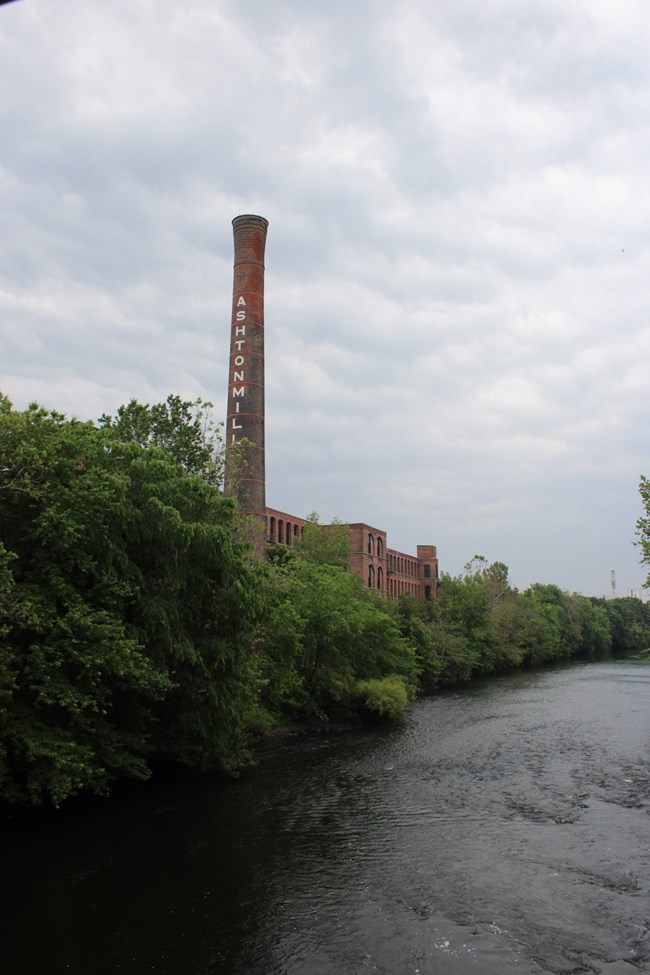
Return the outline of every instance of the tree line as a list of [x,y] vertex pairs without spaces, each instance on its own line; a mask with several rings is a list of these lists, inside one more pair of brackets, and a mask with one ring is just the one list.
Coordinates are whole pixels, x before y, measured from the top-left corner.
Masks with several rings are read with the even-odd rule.
[[[297,547],[271,546],[266,563],[255,559],[241,537],[236,503],[222,494],[223,450],[208,404],[172,396],[154,407],[133,401],[92,424],[34,405],[20,412],[0,393],[0,796],[6,804],[56,806],[79,793],[107,794],[116,779],[147,779],[156,768],[171,763],[201,769],[235,770],[250,760],[251,740],[277,725],[358,714],[394,720],[419,691],[430,691],[498,671],[608,652],[623,653],[650,647],[650,607],[639,599],[596,600],[537,583],[521,593],[509,584],[507,566],[475,556],[458,578],[442,574],[439,599],[420,604],[406,596],[394,601],[378,598],[347,570],[347,525],[321,526],[313,515]],[[647,518],[637,525],[644,561],[650,561],[649,484],[641,482]]]

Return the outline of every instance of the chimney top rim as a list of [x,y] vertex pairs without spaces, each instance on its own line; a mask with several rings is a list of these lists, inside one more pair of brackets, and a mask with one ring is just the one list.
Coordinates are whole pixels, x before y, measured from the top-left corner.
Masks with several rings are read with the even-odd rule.
[[240,223],[245,222],[261,225],[268,228],[268,221],[264,216],[253,214],[241,214],[232,219],[233,226]]

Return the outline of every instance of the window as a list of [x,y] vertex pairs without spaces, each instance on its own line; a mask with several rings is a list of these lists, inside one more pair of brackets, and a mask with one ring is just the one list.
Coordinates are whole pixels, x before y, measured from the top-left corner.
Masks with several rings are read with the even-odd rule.
[[285,531],[286,542],[287,546],[291,545],[291,525],[288,521],[286,524],[286,533]]
[[425,599],[430,600],[431,598],[431,586],[429,585],[425,585],[424,589]]
[[380,590],[383,588],[383,575],[382,568],[378,566],[377,573],[377,589]]
[[374,588],[374,583],[375,575],[374,568],[371,564],[368,568],[368,588]]
[[424,567],[424,577],[427,578],[431,578],[431,568],[430,564],[425,564]]
[[382,558],[383,554],[383,543],[381,537],[377,537],[377,556]]
[[372,534],[369,533],[368,536],[367,548],[368,554],[373,555],[374,553],[374,540]]
[[269,541],[273,543],[275,540],[275,518],[271,516],[270,520]]

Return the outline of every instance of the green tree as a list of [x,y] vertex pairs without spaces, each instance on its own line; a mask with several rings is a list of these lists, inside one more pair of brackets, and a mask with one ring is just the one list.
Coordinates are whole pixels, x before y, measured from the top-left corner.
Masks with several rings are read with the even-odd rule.
[[432,691],[438,684],[441,676],[442,666],[436,647],[433,628],[428,621],[430,611],[430,603],[423,604],[415,600],[409,594],[403,593],[396,602],[396,618],[402,635],[409,645],[415,649],[416,658],[419,674],[419,683],[422,688]]
[[[644,510],[644,515],[637,520],[636,527],[637,543],[641,550],[641,562],[650,567],[650,479],[644,476],[641,476],[639,488]],[[644,585],[650,588],[650,574],[649,574]]]
[[523,594],[524,613],[521,640],[524,651],[524,662],[536,665],[571,656],[571,647],[569,628],[569,621],[567,616],[564,595],[556,585],[534,583]]
[[616,599],[596,601],[607,618],[611,634],[611,648],[614,653],[621,654],[650,647],[650,604],[637,598],[625,597]]
[[135,399],[119,407],[114,416],[103,414],[98,421],[100,427],[109,431],[119,440],[125,443],[134,442],[143,447],[159,446],[189,473],[200,475],[211,484],[222,485],[225,459],[223,440],[221,434],[222,424],[216,424],[212,417],[213,404],[198,398],[192,401],[182,400],[179,396],[170,394],[165,402],[154,404],[141,404]]
[[513,591],[510,585],[508,577],[509,573],[508,567],[503,563],[497,561],[482,569],[481,573],[485,586],[489,602],[489,612],[492,616],[500,605],[512,595]]
[[478,654],[470,645],[466,637],[455,627],[444,622],[432,627],[432,639],[435,652],[440,663],[439,679],[442,686],[466,682],[470,680],[477,667],[478,661]]
[[571,649],[573,655],[594,656],[608,652],[612,645],[612,633],[608,617],[605,608],[597,601],[575,593],[567,597],[568,609],[573,621],[573,641]]
[[476,566],[478,556],[466,566],[466,575],[453,578],[443,574],[440,590],[440,594],[435,610],[438,621],[451,632],[465,641],[467,645],[467,653],[463,655],[466,662],[473,660],[472,670],[483,673],[488,673],[494,669],[497,651],[497,642],[490,620],[490,598],[483,574],[484,568]]
[[264,679],[261,697],[262,704],[277,713],[280,709],[291,716],[326,715],[338,708],[349,709],[360,695],[359,681],[394,677],[403,684],[407,700],[417,685],[418,667],[415,648],[403,637],[393,612],[386,602],[367,592],[357,577],[340,567],[297,558],[279,566],[268,567],[272,598],[272,614],[266,613],[259,631]]
[[[260,613],[254,640],[251,664],[255,693],[247,718],[248,727],[256,733],[282,722],[311,716],[314,711],[306,688],[302,662],[305,621],[299,614],[293,592],[294,582],[292,571],[278,571],[278,565],[286,570],[292,560],[282,559],[264,567],[264,573],[259,585],[259,591],[264,601],[264,607]],[[292,552],[283,546],[275,546],[286,552]]]
[[508,669],[520,666],[524,659],[525,653],[522,643],[522,631],[524,626],[525,614],[521,596],[512,590],[494,606],[490,618],[492,628],[497,642],[496,669]]
[[320,525],[318,511],[313,511],[308,517],[302,531],[301,537],[295,548],[295,552],[298,557],[318,565],[331,565],[343,567],[347,567],[351,551],[348,525],[335,517],[329,525]]
[[0,677],[0,775],[5,799],[34,804],[60,801],[80,791],[105,792],[117,776],[148,777],[152,761],[170,759],[194,765],[229,765],[240,747],[248,680],[248,639],[255,613],[255,592],[243,554],[233,542],[233,505],[202,477],[191,476],[164,450],[118,439],[113,433],[33,406],[23,412],[12,411],[5,401],[0,412],[0,441],[3,463],[0,473],[0,594],[6,616],[0,634],[3,662]]
[[488,600],[488,611],[490,626],[495,642],[491,654],[490,662],[494,670],[509,669],[520,665],[524,656],[520,638],[522,619],[521,605],[518,592],[510,586],[508,566],[498,561],[489,565],[485,564],[480,571]]

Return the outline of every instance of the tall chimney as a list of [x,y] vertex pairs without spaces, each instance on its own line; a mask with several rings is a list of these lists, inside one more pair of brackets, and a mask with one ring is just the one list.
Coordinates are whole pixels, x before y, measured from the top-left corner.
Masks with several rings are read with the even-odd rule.
[[241,514],[247,517],[248,529],[245,533],[253,543],[258,554],[263,557],[265,540],[265,415],[264,392],[264,258],[268,221],[258,215],[240,215],[233,220],[234,246],[234,269],[226,439],[225,491],[238,499]]

